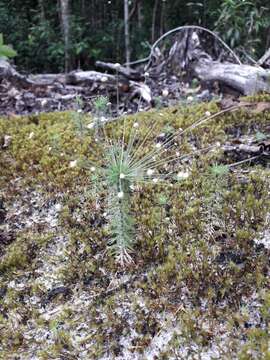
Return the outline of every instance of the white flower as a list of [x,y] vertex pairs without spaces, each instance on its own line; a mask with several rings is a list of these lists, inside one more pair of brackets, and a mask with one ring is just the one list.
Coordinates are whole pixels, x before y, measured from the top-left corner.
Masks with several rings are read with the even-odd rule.
[[77,160],[72,160],[74,161],[70,161],[69,167],[73,168],[77,166]]
[[156,146],[156,148],[161,148],[162,144],[161,143],[157,143]]
[[193,101],[193,97],[192,96],[188,96],[187,99],[188,102],[192,102]]
[[169,93],[168,89],[164,89],[162,92],[162,96],[165,97],[166,97],[170,94]]
[[156,179],[155,177],[153,180],[154,183],[157,183],[158,181],[157,177]]
[[58,204],[55,205],[55,209],[57,212],[61,211],[62,207],[62,205],[58,203]]
[[138,128],[139,126],[139,125],[136,121],[133,125],[134,128]]
[[91,172],[95,172],[96,168],[93,166],[90,168]]
[[179,180],[183,180],[188,178],[189,177],[189,173],[187,172],[180,171],[179,173],[178,171],[177,178]]
[[119,178],[121,179],[123,179],[127,176],[123,173],[120,173]]
[[106,121],[106,117],[102,116],[101,116],[100,120],[102,121],[100,122],[105,122]]
[[43,107],[47,104],[47,100],[46,99],[42,99],[44,100],[41,100],[41,106]]
[[148,169],[147,172],[148,177],[149,176],[153,175],[154,171],[153,169]]
[[102,76],[101,78],[101,82],[103,82],[104,83],[108,81],[108,77],[106,76]]
[[82,109],[78,109],[77,112],[78,113],[82,113]]
[[180,156],[180,152],[178,151],[176,151],[176,156]]
[[86,126],[88,129],[92,129],[94,127],[94,123],[90,123]]
[[31,132],[29,135],[29,139],[32,139],[34,135],[34,132]]
[[118,192],[117,196],[120,200],[121,199],[124,197],[124,192],[122,191],[120,192]]
[[216,146],[219,147],[221,146],[221,143],[220,142],[216,142]]
[[5,135],[4,137],[4,141],[3,148],[7,148],[10,144],[12,139],[12,137],[8,135]]
[[205,114],[205,116],[209,117],[210,115],[211,117],[211,112],[210,111],[206,111]]

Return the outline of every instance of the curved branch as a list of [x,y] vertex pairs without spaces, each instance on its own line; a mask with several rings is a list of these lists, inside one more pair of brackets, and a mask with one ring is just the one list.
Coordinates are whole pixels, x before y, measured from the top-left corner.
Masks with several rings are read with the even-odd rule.
[[194,25],[184,25],[186,26],[181,26],[173,29],[169,31],[164,34],[152,45],[150,55],[147,57],[143,59],[132,62],[130,62],[130,65],[133,65],[141,63],[148,61],[148,65],[147,63],[146,68],[147,70],[149,67],[151,58],[156,47],[164,38],[174,33],[179,31],[191,29],[195,29],[204,31],[208,33],[218,40],[223,46],[225,48],[229,51],[230,54],[232,54],[238,64],[240,65],[242,64],[239,58],[235,53],[218,35],[212,31],[206,28],[200,26]]

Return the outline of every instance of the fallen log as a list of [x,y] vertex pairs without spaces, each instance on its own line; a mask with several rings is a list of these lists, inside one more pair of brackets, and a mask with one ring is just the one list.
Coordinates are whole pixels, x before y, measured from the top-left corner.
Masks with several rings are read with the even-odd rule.
[[14,67],[13,67],[6,61],[2,59],[0,59],[0,81],[4,79],[6,79],[22,87],[28,87],[33,85],[33,82],[26,77],[17,72]]
[[111,63],[107,63],[100,61],[96,61],[95,65],[98,67],[102,68],[105,70],[114,71],[112,72],[117,72],[122,75],[126,77],[128,79],[136,81],[140,81],[144,79],[143,75],[139,72],[133,69],[129,68],[129,69],[119,64]]
[[66,84],[73,85],[81,85],[81,84],[97,82],[103,83],[116,84],[116,77],[112,75],[102,73],[94,71],[72,71],[66,75]]
[[200,59],[193,68],[195,74],[201,81],[206,82],[213,82],[217,81],[220,83],[224,84],[233,89],[244,95],[251,95],[255,94],[259,92],[270,92],[270,71],[255,66],[224,63],[216,62],[209,59]]

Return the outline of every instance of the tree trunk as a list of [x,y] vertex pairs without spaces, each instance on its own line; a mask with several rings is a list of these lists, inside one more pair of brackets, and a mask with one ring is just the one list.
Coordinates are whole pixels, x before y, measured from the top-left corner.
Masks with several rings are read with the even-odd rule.
[[130,45],[129,26],[129,5],[128,0],[124,0],[124,17],[125,35],[125,47],[126,59],[126,63],[129,70],[130,58]]
[[141,1],[140,0],[138,1],[137,10],[138,24],[138,28],[140,32],[141,33],[143,26],[143,5]]
[[154,43],[155,39],[155,34],[156,18],[158,6],[158,0],[155,0],[154,9],[153,8],[152,23],[152,43]]
[[65,72],[67,73],[70,69],[70,33],[69,14],[69,0],[60,0],[61,16],[62,26],[64,39],[65,55]]
[[45,22],[46,18],[45,15],[45,11],[44,2],[43,0],[39,0],[38,3],[39,3],[40,17],[42,22]]

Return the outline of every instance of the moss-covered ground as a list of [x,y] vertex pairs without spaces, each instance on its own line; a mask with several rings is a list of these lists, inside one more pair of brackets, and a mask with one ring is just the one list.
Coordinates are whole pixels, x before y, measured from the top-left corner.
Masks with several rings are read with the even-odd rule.
[[[163,182],[140,184],[132,193],[132,209],[136,230],[132,264],[120,268],[108,250],[108,231],[106,213],[106,192],[101,193],[90,183],[91,174],[79,166],[79,160],[84,156],[101,167],[104,160],[104,137],[93,130],[78,135],[71,113],[56,113],[6,119],[0,119],[0,146],[6,135],[11,136],[11,143],[0,150],[0,195],[7,213],[0,227],[0,359],[246,359],[270,359],[269,337],[270,303],[269,278],[269,228],[270,218],[269,164],[267,156],[232,167],[228,173],[215,175],[210,166],[230,164],[238,160],[223,153],[222,145],[241,139],[257,139],[259,134],[269,135],[270,111],[253,112],[249,107],[225,113],[176,138],[173,150],[183,154],[194,154],[172,162],[163,168],[163,173],[182,172],[190,176],[177,181],[172,176]],[[156,143],[160,133],[171,134],[181,128],[185,129],[208,112],[212,114],[219,111],[217,103],[211,103],[149,111],[109,123],[106,127],[107,136],[116,138],[120,136],[125,122],[127,138],[134,121],[139,124],[138,131],[142,138],[154,120],[155,126],[144,143],[143,150],[148,153]],[[84,118],[86,125],[92,119]],[[199,151],[210,146],[207,151]]]

